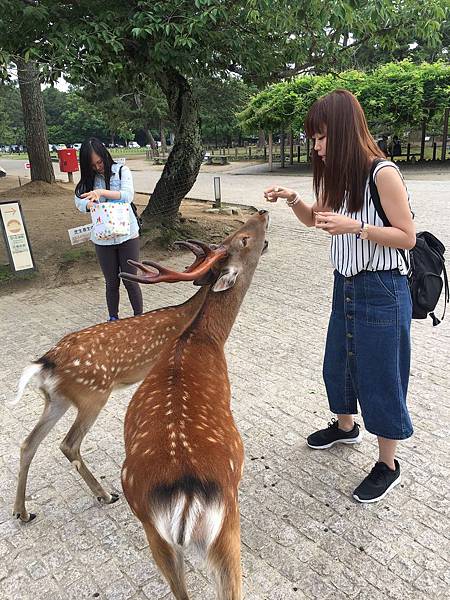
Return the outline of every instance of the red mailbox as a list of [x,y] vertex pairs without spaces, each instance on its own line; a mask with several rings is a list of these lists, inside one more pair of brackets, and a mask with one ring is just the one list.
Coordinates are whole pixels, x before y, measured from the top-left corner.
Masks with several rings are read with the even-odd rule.
[[61,172],[66,172],[71,173],[79,170],[77,158],[77,153],[76,149],[73,148],[69,149],[62,149],[57,151],[59,160],[59,167]]

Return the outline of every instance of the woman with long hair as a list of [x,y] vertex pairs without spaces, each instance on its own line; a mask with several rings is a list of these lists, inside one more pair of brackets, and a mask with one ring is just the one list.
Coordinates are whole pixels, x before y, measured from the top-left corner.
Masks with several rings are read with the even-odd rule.
[[[360,502],[368,503],[380,500],[400,481],[400,465],[395,457],[398,441],[411,437],[413,430],[406,403],[410,364],[410,330],[412,306],[407,278],[408,266],[398,249],[409,250],[415,245],[415,231],[406,188],[402,177],[395,163],[387,161],[370,134],[362,107],[349,91],[337,90],[321,98],[311,107],[305,122],[306,134],[314,140],[312,155],[314,189],[316,200],[312,206],[305,203],[294,189],[270,186],[264,193],[267,200],[273,202],[282,197],[299,220],[307,226],[314,226],[332,236],[330,258],[335,270],[332,308],[328,329],[323,368],[323,375],[331,412],[337,416],[327,427],[312,434],[306,440],[312,449],[327,449],[338,443],[353,444],[361,441],[360,427],[354,420],[358,401],[366,430],[377,436],[379,453],[378,460],[369,474],[353,492],[353,497]],[[371,196],[369,181],[371,172],[377,187],[381,204],[392,226],[386,228],[377,212]]]
[[[106,202],[110,201],[132,203],[134,195],[132,175],[128,167],[117,164],[102,142],[95,138],[90,138],[81,145],[79,156],[81,178],[75,189],[75,204],[80,212],[89,212],[95,202]],[[106,298],[110,322],[119,319],[119,303],[120,271],[137,272],[135,268],[127,264],[128,259],[139,261],[139,226],[134,213],[130,209],[130,233],[105,240],[97,240],[92,233],[91,239],[94,243],[97,257],[105,279],[106,287]],[[142,293],[138,283],[123,280],[135,316],[142,314],[143,310],[143,304]]]

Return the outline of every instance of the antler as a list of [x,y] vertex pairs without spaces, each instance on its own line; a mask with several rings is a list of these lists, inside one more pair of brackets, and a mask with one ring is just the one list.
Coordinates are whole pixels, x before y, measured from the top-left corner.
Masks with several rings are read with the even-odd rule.
[[[132,260],[128,260],[129,264],[134,266],[145,273],[145,275],[137,275],[121,272],[119,275],[121,278],[142,283],[150,283],[188,281],[193,281],[205,275],[211,268],[215,264],[222,259],[227,256],[228,250],[223,246],[211,246],[197,240],[178,241],[177,244],[189,248],[197,257],[193,264],[187,268],[184,272],[179,272],[171,270],[153,261],[147,261],[137,262]],[[155,271],[148,268],[152,267]]]

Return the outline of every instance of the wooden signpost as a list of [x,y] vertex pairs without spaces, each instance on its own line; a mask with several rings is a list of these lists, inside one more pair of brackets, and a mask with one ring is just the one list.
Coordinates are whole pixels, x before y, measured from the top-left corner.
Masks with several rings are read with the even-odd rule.
[[9,263],[12,271],[21,273],[35,271],[36,269],[31,250],[31,246],[26,228],[22,209],[19,200],[8,200],[6,201],[0,201],[0,220],[2,228],[9,259]]

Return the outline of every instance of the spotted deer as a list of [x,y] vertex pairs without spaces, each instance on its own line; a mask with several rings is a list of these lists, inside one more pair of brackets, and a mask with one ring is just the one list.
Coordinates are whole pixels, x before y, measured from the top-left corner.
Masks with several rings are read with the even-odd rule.
[[218,600],[241,600],[240,525],[238,502],[238,488],[242,474],[244,454],[243,444],[232,415],[230,404],[231,395],[224,346],[251,281],[260,256],[266,248],[265,234],[268,224],[268,212],[262,210],[222,243],[216,252],[223,251],[205,275],[201,264],[188,274],[170,271],[152,263],[157,272],[147,269],[144,275],[122,277],[145,283],[203,278],[201,282],[207,289],[201,308],[184,331],[171,342],[165,344],[163,351],[134,395],[126,413],[124,429],[126,455],[121,474],[123,492],[133,512],[143,525],[153,557],[177,600],[189,600],[184,573],[184,552],[191,548],[202,554],[215,577]]
[[[99,502],[107,504],[115,502],[118,498],[117,494],[107,492],[84,463],[80,451],[81,443],[109,398],[113,389],[118,386],[142,381],[167,344],[172,344],[190,324],[204,304],[207,289],[202,287],[191,299],[180,305],[149,311],[140,316],[96,325],[65,336],[54,347],[24,369],[13,406],[19,401],[28,383],[34,378],[44,397],[44,410],[36,425],[21,445],[20,456],[20,466],[13,515],[24,522],[32,521],[36,515],[26,510],[25,499],[28,472],[33,458],[40,444],[71,405],[77,410],[76,419],[59,447],[63,453],[76,468]],[[187,247],[195,253],[196,258],[192,265],[185,270],[187,274],[201,263],[206,269],[215,256],[206,245],[199,243],[179,242],[181,246]],[[206,256],[205,249],[212,255]]]

